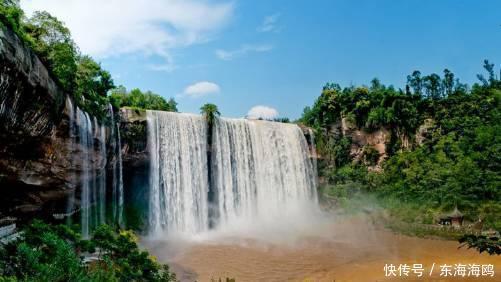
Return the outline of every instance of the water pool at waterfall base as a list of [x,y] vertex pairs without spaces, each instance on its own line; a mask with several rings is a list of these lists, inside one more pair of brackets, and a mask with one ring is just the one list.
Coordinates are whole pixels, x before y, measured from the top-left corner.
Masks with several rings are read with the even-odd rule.
[[[232,277],[238,281],[419,281],[470,281],[468,277],[441,277],[438,266],[459,264],[499,265],[501,258],[458,247],[458,242],[432,239],[425,239],[396,234],[378,225],[373,224],[371,220],[365,217],[342,217],[332,214],[325,215],[287,227],[292,220],[287,218],[273,226],[260,226],[268,229],[252,230],[213,231],[190,238],[186,237],[143,238],[142,243],[159,261],[168,263],[180,281],[217,281]],[[406,279],[402,277],[386,277],[384,269],[385,264],[422,264],[425,270],[423,276],[419,278],[411,275]],[[474,277],[473,281],[495,281],[501,274],[496,268],[494,277]],[[428,272],[434,263],[436,268],[430,277]]]

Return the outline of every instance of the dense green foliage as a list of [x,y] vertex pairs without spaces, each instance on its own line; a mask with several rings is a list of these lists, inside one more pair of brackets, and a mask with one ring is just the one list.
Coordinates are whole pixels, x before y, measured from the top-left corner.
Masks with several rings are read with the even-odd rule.
[[24,15],[23,11],[19,8],[19,0],[0,0],[0,26],[5,26],[9,28],[15,32],[19,37],[26,41],[31,39],[25,35],[24,28],[22,24],[22,20]]
[[103,119],[107,110],[108,105],[107,92],[114,87],[112,76],[90,57],[80,54],[76,45],[72,39],[69,29],[60,21],[46,12],[35,12],[31,18],[25,18],[23,12],[20,8],[18,1],[3,0],[0,5],[0,22],[6,27],[11,29],[24,41],[26,45],[34,51],[63,91],[71,95],[80,107],[98,118]]
[[[167,266],[158,264],[148,253],[140,250],[137,245],[137,239],[131,231],[116,232],[108,226],[104,225],[97,228],[91,240],[83,240],[79,233],[67,226],[63,225],[52,226],[36,220],[30,225],[26,227],[21,238],[4,246],[0,246],[0,281],[175,281],[175,275],[170,273]],[[85,264],[82,258],[85,254],[93,254],[96,259]]]
[[13,30],[24,41],[26,45],[34,51],[63,91],[71,95],[79,106],[86,111],[101,119],[105,116],[108,106],[107,92],[114,87],[112,76],[90,57],[80,54],[76,45],[72,39],[69,29],[60,21],[46,12],[35,12],[31,18],[25,18],[23,12],[20,8],[18,1],[2,0],[0,7],[0,22],[5,26]]
[[[449,70],[445,70],[443,78],[436,74],[422,77],[420,72],[416,71],[410,76],[405,90],[384,86],[375,78],[369,86],[341,88],[338,84],[327,84],[312,108],[306,108],[300,121],[316,129],[318,151],[325,158],[320,171],[327,179],[331,188],[357,191],[374,192],[388,203],[396,203],[391,198],[398,199],[399,206],[407,206],[417,209],[420,218],[432,218],[457,206],[471,222],[482,219],[486,227],[501,229],[501,188],[501,85],[501,81],[494,72],[494,65],[485,60],[484,66],[489,77],[479,76],[480,82],[470,88],[459,82]],[[375,164],[378,157],[372,147],[364,148],[364,163],[354,163],[350,156],[351,139],[333,131],[331,127],[340,123],[343,118],[365,132],[385,128],[391,133],[386,145],[388,157],[382,165],[383,171],[378,173],[368,171],[366,167]],[[391,204],[391,208],[397,209],[397,205]]]
[[128,92],[124,86],[120,86],[115,89],[111,91],[110,101],[116,108],[125,107],[129,107],[137,109],[145,109],[166,111],[177,112],[177,104],[175,100],[171,98],[167,101],[161,96],[150,91],[143,92],[138,89],[134,89]]
[[77,68],[79,64],[79,55],[76,46],[71,37],[69,29],[65,27],[63,23],[46,12],[35,12],[33,16],[24,23],[24,29],[27,35],[32,39],[31,44],[32,48],[58,81],[62,89],[70,93],[77,89],[76,80]]

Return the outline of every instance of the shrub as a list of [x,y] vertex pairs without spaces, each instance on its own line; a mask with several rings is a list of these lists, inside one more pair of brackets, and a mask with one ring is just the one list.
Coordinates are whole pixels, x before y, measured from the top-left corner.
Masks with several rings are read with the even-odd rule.
[[[27,281],[176,281],[175,275],[169,271],[168,266],[159,264],[146,252],[140,250],[137,244],[137,237],[130,231],[117,231],[106,225],[98,227],[90,240],[83,240],[79,233],[75,231],[75,227],[71,228],[64,225],[50,225],[36,220],[23,230],[23,234],[21,238],[0,248],[0,281],[14,281],[18,280]],[[83,260],[85,254],[97,256],[98,260],[85,264]]]

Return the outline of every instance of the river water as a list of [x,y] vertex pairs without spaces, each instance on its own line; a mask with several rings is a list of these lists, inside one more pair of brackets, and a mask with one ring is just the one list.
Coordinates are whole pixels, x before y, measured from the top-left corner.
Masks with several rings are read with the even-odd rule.
[[[268,226],[267,232],[250,233],[249,230],[238,232],[220,232],[189,239],[150,240],[144,239],[143,244],[161,261],[170,265],[181,281],[208,281],[229,278],[234,278],[238,281],[457,281],[500,281],[501,258],[478,253],[474,250],[458,249],[459,244],[454,241],[424,239],[399,235],[372,224],[364,218],[338,218],[332,216],[302,224],[305,229],[298,229],[296,225],[288,229],[278,223],[278,228]],[[474,277],[440,277],[441,264],[451,265],[453,270],[456,263],[465,264],[494,265],[495,277],[486,276]],[[386,264],[401,265],[423,264],[423,277],[418,277],[411,273],[408,277],[400,277],[397,270],[397,277],[386,277],[384,269]],[[432,276],[428,274],[435,263]],[[265,236],[268,231],[270,236]]]

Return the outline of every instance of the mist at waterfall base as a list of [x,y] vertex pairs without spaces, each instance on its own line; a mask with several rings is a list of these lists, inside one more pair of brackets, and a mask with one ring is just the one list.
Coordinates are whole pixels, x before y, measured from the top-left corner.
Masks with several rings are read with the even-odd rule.
[[[317,197],[315,157],[302,131],[297,125],[254,120],[217,118],[210,134],[203,116],[195,115],[148,111],[148,139],[150,158],[148,229],[147,241],[206,242],[223,240],[230,243],[231,238],[244,243],[246,239],[265,242],[294,244],[298,240],[309,236],[322,235],[330,223],[328,217],[319,210]],[[208,135],[212,144],[209,149]]]

